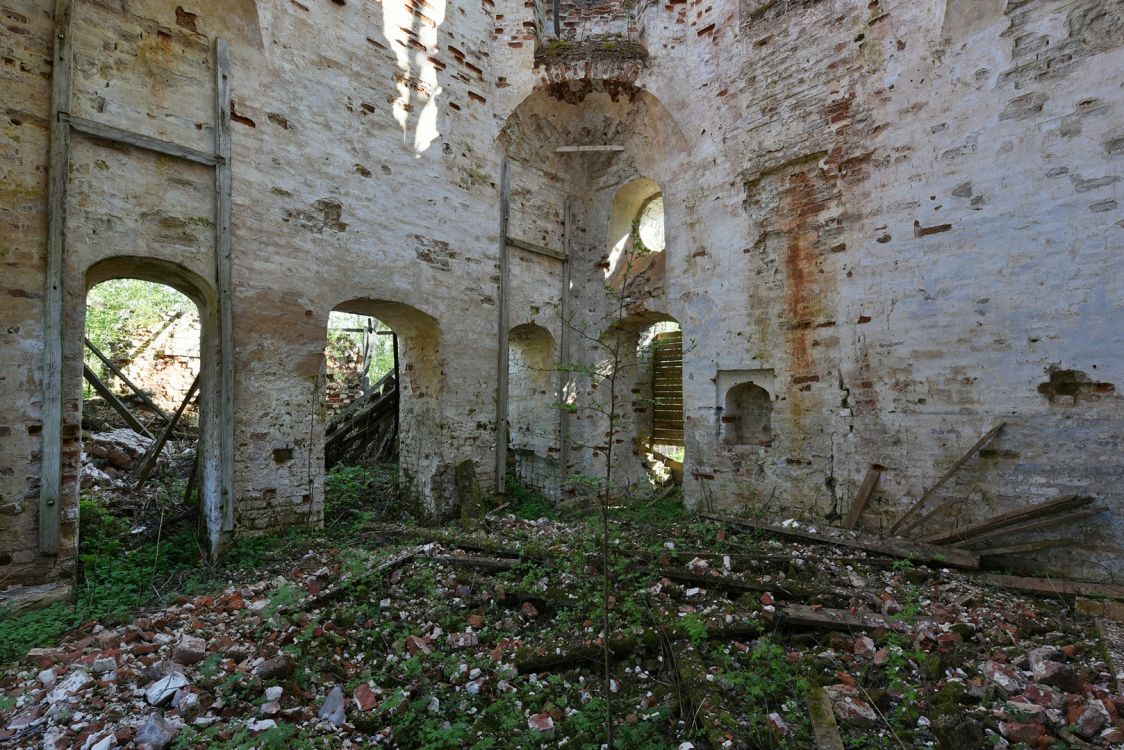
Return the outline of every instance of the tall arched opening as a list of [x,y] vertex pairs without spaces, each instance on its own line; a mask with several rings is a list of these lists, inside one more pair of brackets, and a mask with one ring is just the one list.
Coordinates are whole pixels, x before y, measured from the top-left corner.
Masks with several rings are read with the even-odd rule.
[[[217,551],[224,513],[220,461],[221,419],[217,394],[219,351],[216,295],[210,283],[197,274],[169,261],[122,255],[100,261],[88,268],[85,279],[86,294],[80,314],[84,339],[73,346],[82,349],[84,394],[105,402],[102,409],[83,414],[83,422],[92,428],[110,412],[124,423],[123,442],[131,432],[138,437],[131,445],[114,447],[111,440],[98,443],[87,432],[90,461],[79,476],[87,484],[105,481],[94,470],[121,486],[142,486],[168,465],[173,473],[168,484],[189,508],[196,502],[210,553]],[[123,358],[99,331],[88,328],[113,324],[97,317],[110,306],[106,293],[119,296],[116,307],[127,310],[131,304],[133,320],[121,320],[118,333],[135,328],[144,335]],[[94,316],[87,322],[88,300],[95,305]],[[96,453],[102,453],[106,460],[99,468]]]
[[336,306],[331,317],[344,323],[334,329],[339,333],[360,335],[363,328],[372,362],[358,374],[358,390],[349,401],[334,408],[335,418],[328,418],[325,440],[326,463],[345,461],[397,461],[403,496],[424,514],[438,513],[432,486],[439,468],[442,423],[440,392],[443,375],[440,326],[433,317],[413,306],[394,301],[356,298]]

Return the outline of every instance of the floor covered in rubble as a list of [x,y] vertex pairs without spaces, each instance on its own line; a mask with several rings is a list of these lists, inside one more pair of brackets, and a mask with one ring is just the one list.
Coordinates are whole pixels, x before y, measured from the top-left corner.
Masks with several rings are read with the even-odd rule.
[[[250,747],[601,748],[609,696],[618,748],[837,748],[1124,747],[1121,643],[1114,605],[1098,599],[1033,595],[995,586],[974,573],[845,547],[812,542],[685,513],[675,497],[663,496],[612,513],[610,562],[602,564],[597,514],[542,519],[513,504],[470,526],[423,527],[352,514],[320,534],[278,540],[271,564],[252,573],[217,578],[206,592],[169,598],[165,606],[107,623],[87,622],[50,645],[34,649],[0,670],[0,748]],[[600,620],[606,574],[610,589],[612,682],[605,688]]]

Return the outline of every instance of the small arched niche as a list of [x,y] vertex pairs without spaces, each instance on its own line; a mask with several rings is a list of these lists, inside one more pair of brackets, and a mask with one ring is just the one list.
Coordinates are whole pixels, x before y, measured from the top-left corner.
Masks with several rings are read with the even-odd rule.
[[557,499],[560,491],[559,454],[560,413],[557,407],[559,378],[555,340],[548,330],[534,323],[526,323],[513,327],[509,334],[507,440],[509,470],[521,483],[538,491],[552,499]]
[[764,388],[752,382],[742,382],[729,389],[726,394],[722,420],[723,424],[724,442],[727,446],[750,445],[767,446],[771,444],[772,438],[771,417],[772,413],[772,398]]

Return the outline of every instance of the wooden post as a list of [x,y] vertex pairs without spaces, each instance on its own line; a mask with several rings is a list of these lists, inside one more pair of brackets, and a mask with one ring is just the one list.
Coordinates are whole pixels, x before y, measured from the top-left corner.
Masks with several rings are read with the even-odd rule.
[[130,428],[136,432],[150,438],[153,436],[128,409],[112,391],[87,365],[83,364],[83,373],[84,377],[101,397],[122,417]]
[[842,528],[850,530],[854,529],[880,478],[880,470],[872,467],[867,472],[858,492],[853,500],[844,524]]
[[[396,441],[400,425],[401,389],[400,375],[399,342],[397,334],[392,332],[393,364],[395,397],[394,416],[394,438]],[[380,381],[385,380],[385,376]]]
[[565,256],[562,267],[561,320],[559,356],[560,375],[559,380],[559,403],[563,405],[560,409],[560,493],[564,491],[568,473],[570,454],[570,412],[564,407],[567,389],[572,381],[567,368],[570,355],[570,297],[571,267],[572,199],[567,197],[564,206],[563,248]]
[[234,526],[233,492],[234,478],[234,397],[235,383],[232,299],[232,271],[230,227],[231,217],[231,84],[229,48],[225,40],[217,39],[215,48],[216,76],[215,121],[214,125],[215,153],[218,159],[215,169],[216,240],[215,245],[219,316],[219,377],[218,420],[220,427],[219,452],[219,480],[223,531],[231,531]]
[[69,109],[72,71],[72,38],[73,0],[55,0],[48,184],[48,226],[44,312],[44,329],[41,469],[38,530],[39,554],[54,555],[59,552],[59,528],[62,476],[63,406],[62,388],[67,199],[70,156],[70,129],[60,117]]
[[498,345],[495,450],[496,493],[505,494],[506,490],[505,481],[506,477],[508,433],[507,422],[508,395],[509,319],[507,300],[508,274],[508,220],[510,193],[510,172],[508,159],[501,160],[500,181],[500,222],[499,275],[497,299],[498,310]]

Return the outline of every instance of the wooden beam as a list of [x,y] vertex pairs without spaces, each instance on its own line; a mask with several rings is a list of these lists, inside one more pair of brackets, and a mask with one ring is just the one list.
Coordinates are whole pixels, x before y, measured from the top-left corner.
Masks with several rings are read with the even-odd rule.
[[951,547],[942,547],[899,538],[879,537],[865,532],[806,524],[802,522],[787,522],[783,525],[707,514],[700,514],[703,518],[781,536],[826,544],[855,548],[900,558],[970,569],[979,568],[979,555],[969,551]]
[[200,376],[196,375],[184,398],[173,415],[172,419],[168,422],[146,452],[136,470],[136,483],[135,487],[139,489],[149,477],[154,469],[160,453],[187,407],[195,395],[199,387]]
[[911,525],[911,530],[921,529],[933,518],[945,511],[955,506],[964,504],[969,499],[965,497],[957,497],[940,504],[921,517],[917,522]]
[[1076,540],[1069,538],[1059,538],[1057,539],[1047,539],[1009,545],[973,549],[982,557],[992,557],[1025,553],[1054,547],[1079,544]]
[[70,130],[59,115],[69,109],[73,61],[72,48],[73,0],[56,0],[54,11],[48,180],[48,226],[44,305],[44,341],[42,383],[40,491],[38,510],[38,550],[40,555],[58,554],[62,478],[63,406],[62,384],[66,258],[66,226],[68,183],[70,159]]
[[[216,84],[214,110],[214,148],[218,161],[215,170],[215,264],[218,296],[219,344],[217,418],[219,426],[218,455],[222,530],[230,531],[234,529],[235,357],[233,322],[233,293],[230,225],[232,209],[231,144],[231,65],[228,45],[225,40],[217,38],[215,48]],[[217,540],[211,540],[213,549]]]
[[214,154],[96,121],[64,113],[60,116],[76,131],[100,139],[126,145],[212,167],[220,162],[222,158]]
[[128,409],[104,382],[100,380],[90,367],[83,363],[83,374],[85,379],[94,389],[125,421],[132,430],[151,439],[152,435],[144,426]]
[[1086,506],[1093,502],[1093,498],[1070,495],[1036,504],[993,517],[983,521],[948,532],[925,537],[922,541],[932,544],[945,544],[955,541],[965,541],[977,535],[1024,521]]
[[[572,215],[572,198],[567,196],[564,203],[563,246],[564,257],[562,270],[561,309],[561,322],[559,348],[559,371],[558,402],[564,405],[567,390],[571,382],[571,375],[567,367],[570,355],[570,304],[571,264],[569,260],[571,249]],[[559,488],[560,493],[565,491],[568,476],[570,457],[570,411],[565,408],[559,408],[560,419],[559,438],[560,481]]]
[[1057,515],[1046,519],[1032,522],[1004,527],[988,532],[979,534],[969,541],[954,542],[950,546],[959,547],[969,546],[983,543],[987,540],[1000,536],[1007,538],[1019,534],[1049,528],[1058,527],[1100,514],[1106,511],[1107,507],[1101,507],[1087,508]]
[[971,447],[934,485],[923,494],[889,530],[890,535],[910,530],[916,524],[911,524],[902,528],[906,521],[927,502],[929,498],[978,452],[990,442],[1007,423],[1001,422],[993,428]]
[[148,394],[131,381],[108,357],[97,348],[89,338],[84,337],[85,346],[118,378],[134,393],[141,399],[143,403],[156,413],[166,422],[170,420],[170,416],[163,411],[151,398]]
[[891,630],[900,629],[902,625],[880,614],[839,609],[835,609],[799,604],[787,604],[777,609],[785,627],[808,627],[846,632],[858,630],[872,630],[883,628]]
[[808,689],[807,696],[808,715],[812,725],[815,750],[845,750],[840,736],[831,701],[825,690],[819,686],[813,686]]
[[1080,596],[1101,596],[1124,600],[1124,585],[1101,584],[1091,582],[1018,576],[978,573],[971,576],[976,580],[999,587],[1041,594],[1071,597]]
[[563,251],[558,251],[544,246],[510,237],[506,240],[508,245],[536,254],[557,259],[563,261],[567,261],[567,253]]
[[193,492],[198,487],[202,448],[201,442],[197,441],[195,448],[195,453],[182,500],[183,504],[186,506],[190,504]]
[[566,145],[556,147],[555,153],[585,153],[608,152],[622,152],[626,149],[623,145]]
[[508,234],[510,191],[510,164],[506,158],[501,161],[500,188],[500,224],[499,273],[497,296],[498,316],[497,341],[498,345],[495,444],[495,483],[497,494],[506,494],[506,481],[508,430],[507,416],[509,388],[508,368],[510,323],[507,296],[509,269],[508,246]]
[[854,529],[877,485],[880,477],[880,470],[871,466],[867,472],[857,494],[853,500],[842,528],[849,530]]

